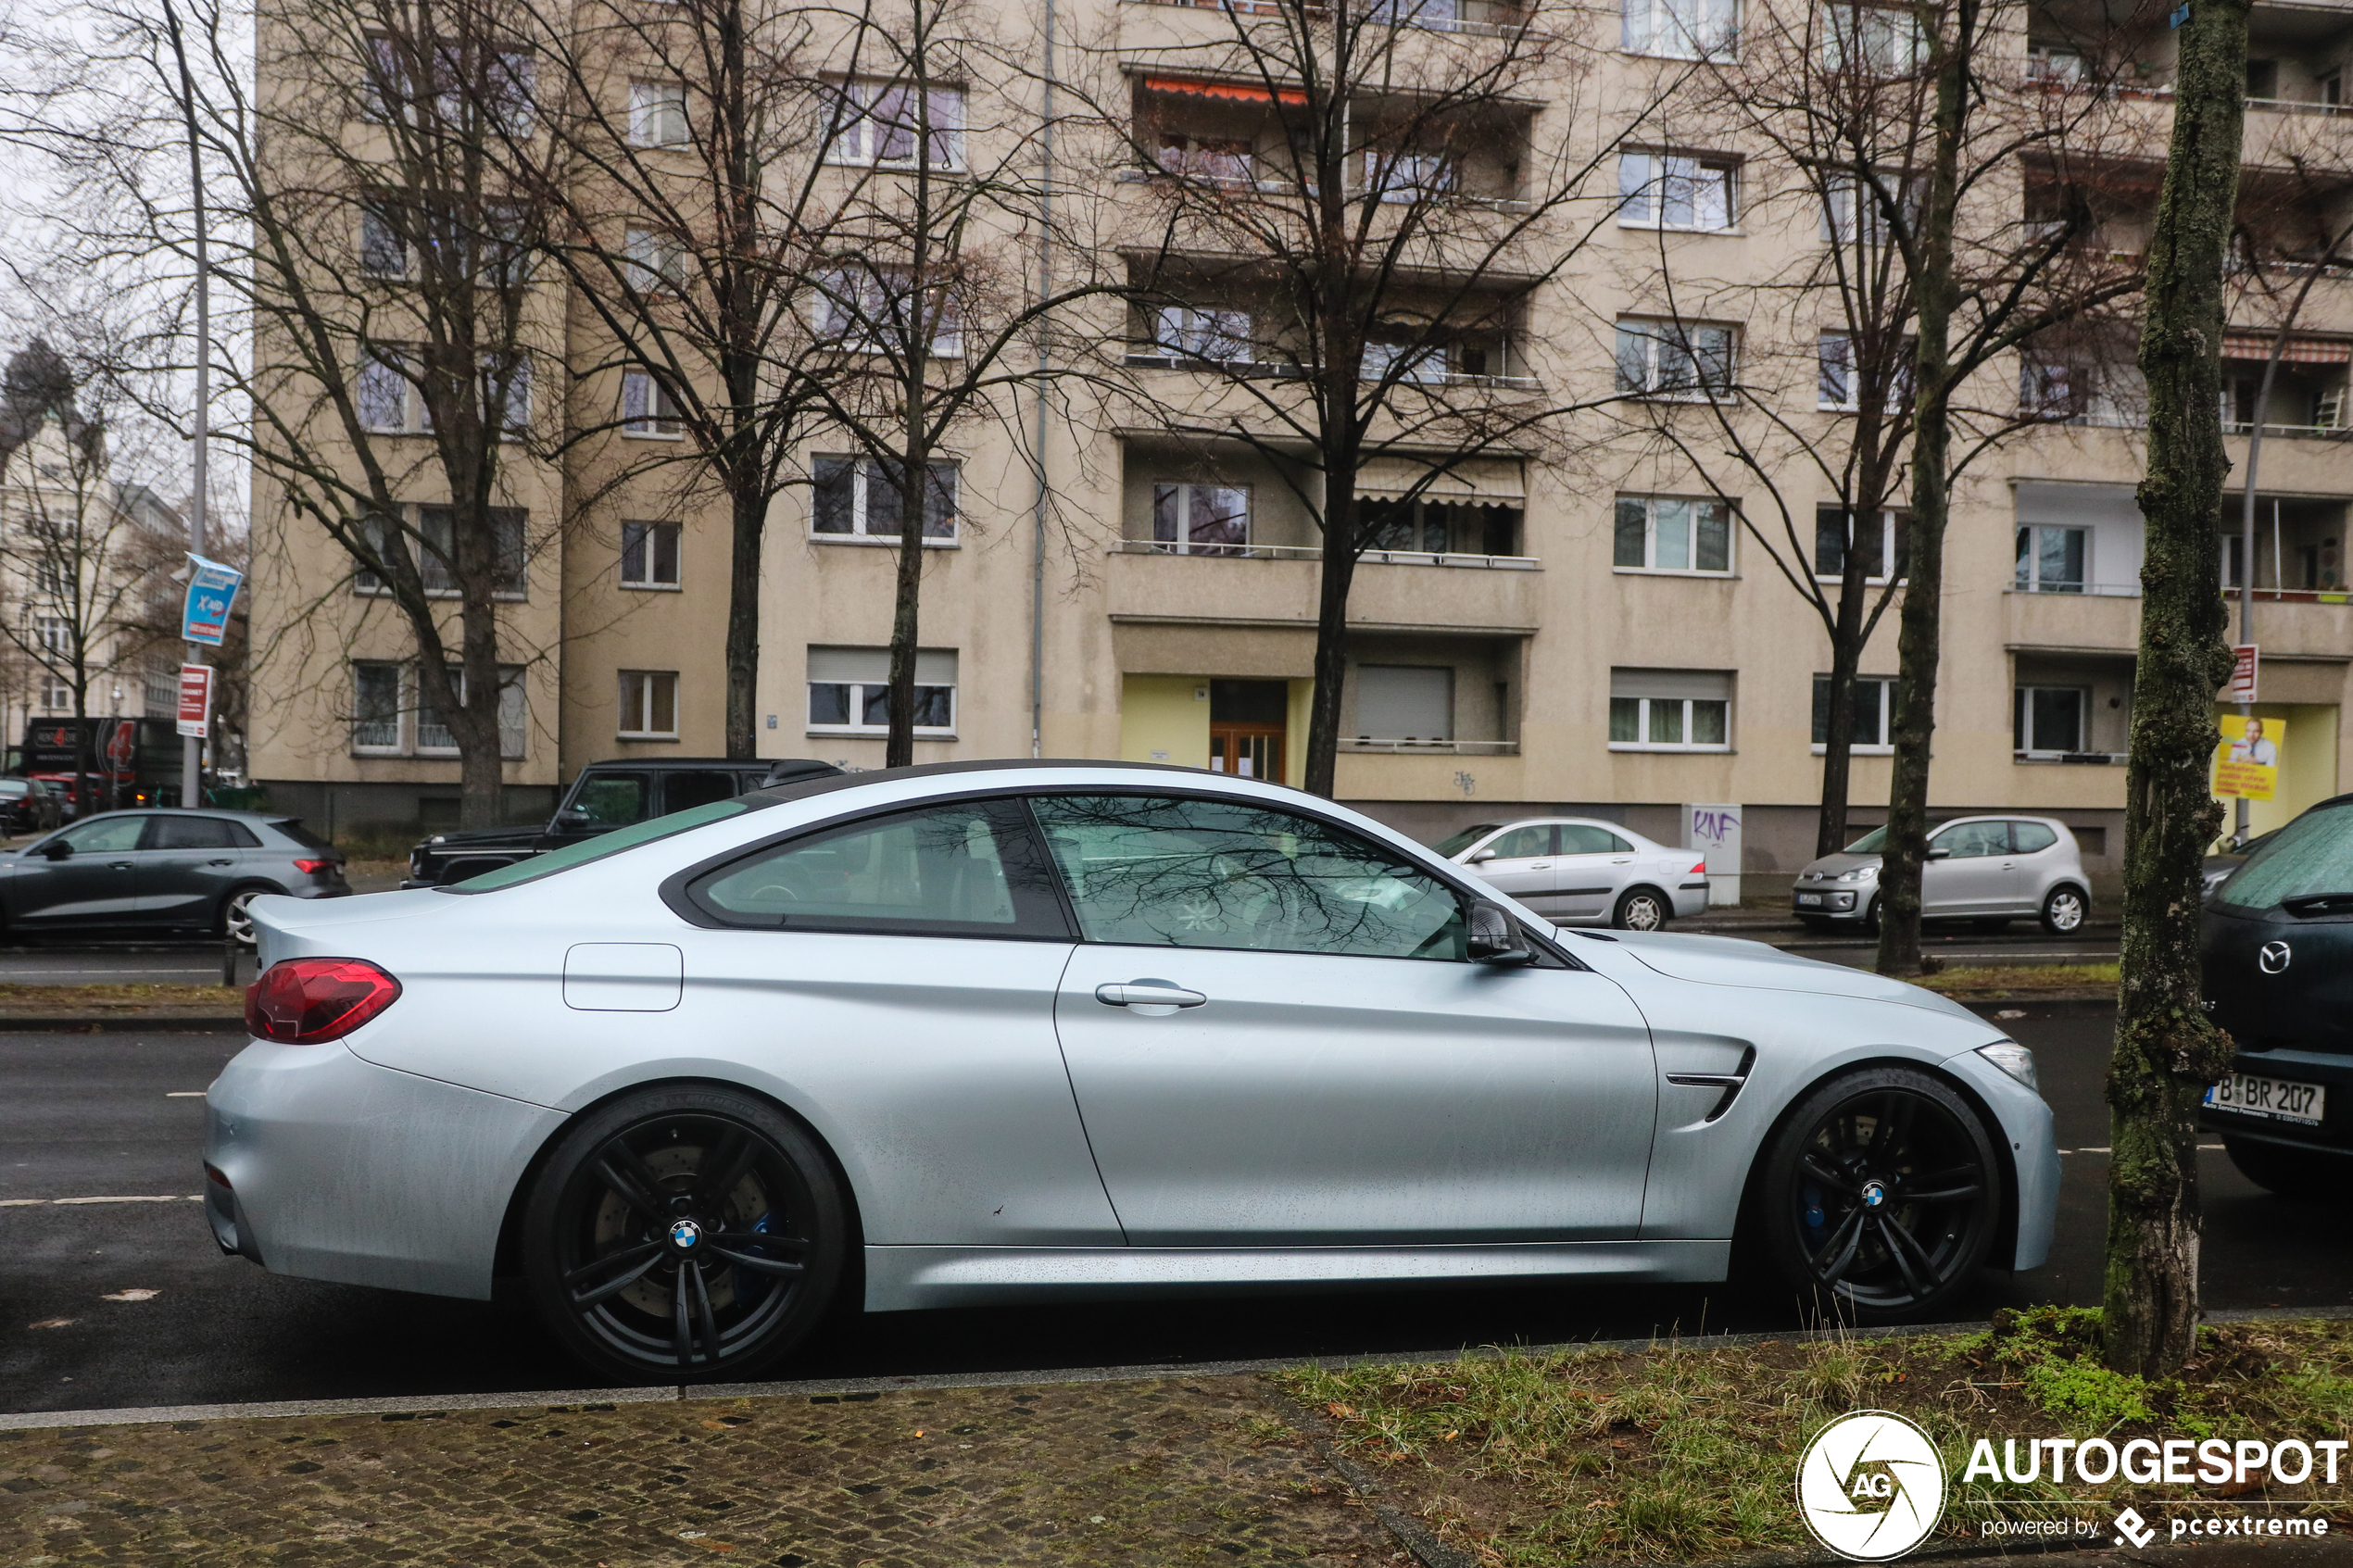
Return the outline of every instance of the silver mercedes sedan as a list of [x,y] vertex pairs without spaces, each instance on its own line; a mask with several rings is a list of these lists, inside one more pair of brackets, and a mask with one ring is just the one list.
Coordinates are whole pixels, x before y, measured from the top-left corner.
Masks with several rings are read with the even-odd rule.
[[789,1353],[846,1290],[871,1312],[1063,1296],[1508,1278],[1724,1279],[1738,1240],[1789,1290],[1852,1319],[1901,1319],[1942,1311],[1982,1266],[2033,1268],[2051,1240],[2060,1169],[2032,1055],[1960,1006],[1912,986],[1730,939],[1560,929],[1364,815],[1274,784],[1162,766],[1008,762],[913,768],[793,784],[669,815],[440,889],[254,904],[265,970],[247,996],[251,1044],[209,1088],[207,1213],[222,1247],[285,1274],[478,1298],[518,1275],[555,1337],[610,1378],[742,1379]]
[[1710,897],[1705,858],[1698,851],[1669,849],[1613,822],[1579,818],[1542,818],[1476,824],[1440,841],[1434,848],[1487,884],[1508,894],[1525,907],[1562,925],[1603,924],[1640,931],[1662,930],[1670,919],[1704,914]]

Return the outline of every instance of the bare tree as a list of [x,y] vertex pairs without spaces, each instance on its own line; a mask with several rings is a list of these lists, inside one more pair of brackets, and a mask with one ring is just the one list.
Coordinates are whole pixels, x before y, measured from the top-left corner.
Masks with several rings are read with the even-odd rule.
[[[1223,6],[1203,42],[1163,45],[1100,111],[1123,132],[1130,179],[1140,178],[1157,243],[1132,242],[1135,354],[1206,375],[1210,391],[1165,412],[1165,427],[1187,437],[1236,443],[1272,464],[1321,533],[1320,581],[1305,787],[1331,794],[1340,734],[1349,602],[1357,565],[1426,495],[1481,458],[1561,456],[1563,417],[1580,406],[1543,383],[1526,319],[1543,290],[1577,262],[1596,229],[1595,214],[1578,209],[1648,103],[1596,139],[1582,90],[1589,59],[1584,14],[1567,5],[1412,0],[1260,0]],[[1416,470],[1388,504],[1366,506],[1359,479],[1376,462]]]

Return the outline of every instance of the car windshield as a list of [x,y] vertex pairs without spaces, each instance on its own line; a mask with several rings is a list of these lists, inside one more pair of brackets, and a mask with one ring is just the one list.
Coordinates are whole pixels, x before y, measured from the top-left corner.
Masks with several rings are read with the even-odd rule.
[[1843,852],[1850,854],[1879,854],[1883,852],[1886,840],[1887,829],[1883,826],[1873,830],[1863,837],[1847,846]]
[[2353,803],[2311,810],[2279,830],[2259,846],[2213,896],[2218,903],[2251,909],[2270,909],[2291,898],[2311,895],[2353,893]]
[[484,893],[535,881],[774,802],[739,797],[694,808],[623,827],[584,841],[492,870],[441,889],[459,893]]
[[1459,853],[1486,835],[1494,832],[1504,824],[1486,822],[1466,828],[1438,842],[1433,848],[1441,856],[1450,858]]

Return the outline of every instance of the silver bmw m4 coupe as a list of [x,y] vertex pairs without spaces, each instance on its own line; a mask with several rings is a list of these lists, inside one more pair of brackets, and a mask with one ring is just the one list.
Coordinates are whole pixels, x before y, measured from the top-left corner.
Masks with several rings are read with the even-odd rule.
[[1051,1297],[1535,1277],[1704,1282],[1725,1278],[1737,1241],[1770,1280],[1850,1319],[1934,1313],[1985,1267],[2033,1268],[2047,1250],[2060,1177],[2030,1053],[1962,1008],[1916,987],[1721,938],[1558,930],[1431,851],[1359,814],[1274,784],[1170,767],[1016,762],[916,768],[789,784],[639,824],[450,886],[324,901],[257,900],[263,972],[247,997],[251,1043],[209,1089],[207,1210],[221,1247],[286,1274],[478,1298],[518,1275],[555,1336],[606,1376],[642,1381],[746,1377],[788,1353],[840,1297],[875,1311]]

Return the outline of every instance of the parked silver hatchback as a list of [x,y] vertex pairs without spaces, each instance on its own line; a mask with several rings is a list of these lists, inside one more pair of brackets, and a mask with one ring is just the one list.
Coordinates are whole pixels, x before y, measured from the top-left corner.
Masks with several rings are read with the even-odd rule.
[[[2052,819],[1973,816],[1946,822],[1931,834],[1922,879],[1922,916],[1927,920],[1969,919],[1982,929],[1997,929],[2013,918],[2035,916],[2053,935],[2071,935],[2082,926],[2089,913],[2090,895],[2078,845],[2068,826]],[[1808,923],[1852,922],[1876,928],[1885,828],[1873,830],[1838,854],[1814,859],[1800,872],[1793,890],[1793,909]]]
[[1666,847],[1607,821],[1565,818],[1478,823],[1436,844],[1437,851],[1525,906],[1563,925],[1611,925],[1621,929],[1660,930],[1673,918],[1700,915],[1708,904],[1705,859],[1699,851]]

